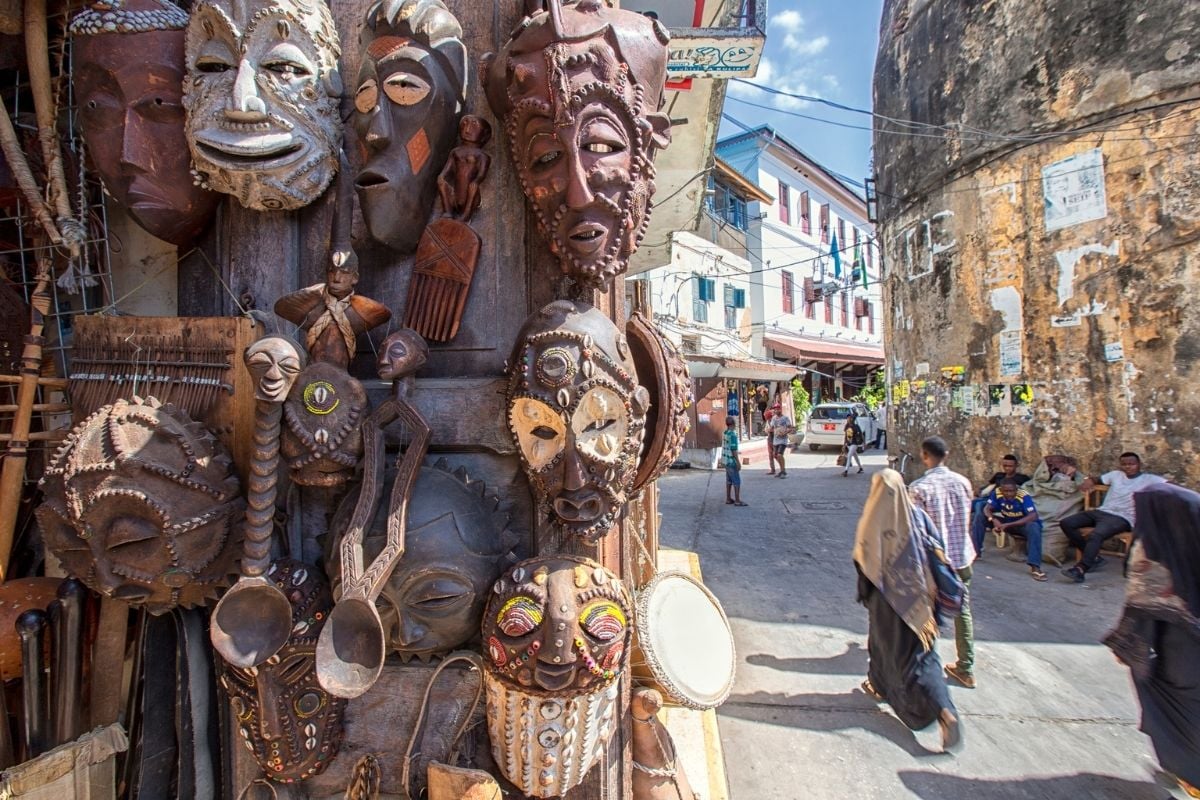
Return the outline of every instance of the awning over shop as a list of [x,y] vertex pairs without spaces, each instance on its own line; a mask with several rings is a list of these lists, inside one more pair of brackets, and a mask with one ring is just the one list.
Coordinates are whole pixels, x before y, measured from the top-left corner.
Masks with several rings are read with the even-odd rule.
[[792,336],[775,332],[764,334],[764,343],[778,352],[795,358],[827,362],[836,362],[882,366],[884,362],[883,350],[881,346],[874,346],[827,339],[817,339],[808,337]]
[[803,371],[793,365],[752,358],[745,359],[689,354],[685,356],[692,378],[712,378],[716,377],[743,380],[774,381],[789,381]]

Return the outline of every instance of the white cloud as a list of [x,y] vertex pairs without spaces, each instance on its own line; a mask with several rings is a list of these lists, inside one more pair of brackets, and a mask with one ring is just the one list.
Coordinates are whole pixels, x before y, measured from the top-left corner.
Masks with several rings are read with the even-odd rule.
[[826,73],[828,65],[817,63],[816,57],[825,52],[831,43],[829,36],[810,31],[802,14],[796,9],[786,9],[772,15],[768,25],[768,45],[775,57],[764,56],[760,62],[756,76],[750,79],[751,83],[770,88],[787,94],[769,94],[739,82],[730,82],[729,93],[751,102],[767,105],[786,110],[800,110],[811,104],[807,101],[785,95],[819,96],[837,88],[836,78]]
[[804,21],[802,16],[797,10],[786,10],[776,14],[771,17],[769,25],[769,29],[780,29],[786,32],[793,33],[798,32],[804,27]]

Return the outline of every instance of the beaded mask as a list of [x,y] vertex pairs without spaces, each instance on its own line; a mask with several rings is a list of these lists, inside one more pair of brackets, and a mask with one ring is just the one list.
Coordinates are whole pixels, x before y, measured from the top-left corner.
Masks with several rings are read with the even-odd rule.
[[184,31],[188,15],[168,0],[107,0],[83,11],[72,20],[72,83],[89,160],[100,175],[106,192],[129,213],[136,223],[156,237],[177,245],[186,245],[205,228],[221,196],[194,184],[184,131],[184,115],[181,103],[184,74]]
[[630,595],[618,577],[591,559],[551,556],[522,561],[497,582],[484,614],[483,635],[489,730],[495,760],[507,778],[528,795],[555,798],[579,783],[602,753],[616,726],[615,712],[632,636]]
[[212,434],[173,405],[162,406],[155,398],[136,399],[102,407],[74,429],[45,471],[41,484],[45,500],[37,512],[47,548],[62,562],[63,567],[95,591],[160,614],[178,606],[193,607],[214,599],[218,590],[229,585],[235,559],[240,550],[240,521],[244,506],[230,457]]
[[609,8],[602,0],[583,0],[564,7],[559,0],[550,0],[547,9],[525,19],[499,54],[485,55],[482,66],[485,89],[493,112],[504,120],[512,159],[539,226],[565,273],[587,288],[603,288],[615,276],[624,272],[645,231],[654,183],[653,154],[669,142],[669,117],[659,112],[666,74],[668,34],[661,24],[639,13]]
[[288,210],[306,206],[322,194],[338,169],[342,130],[337,108],[342,89],[338,68],[339,42],[329,9],[323,0],[201,0],[192,10],[186,33],[186,76],[183,101],[187,117],[187,136],[198,179],[208,188],[235,196],[244,207],[259,210]]
[[636,474],[650,396],[638,382],[626,339],[610,320],[592,306],[555,300],[525,322],[509,365],[508,424],[539,503],[563,530],[593,543],[606,534],[619,515]]
[[364,219],[372,238],[399,252],[414,253],[437,193],[437,177],[454,143],[466,89],[466,53],[460,24],[440,0],[380,0],[368,9],[362,35],[362,63],[355,92],[354,126],[365,158],[355,182]]
[[230,707],[237,720],[239,737],[269,778],[280,783],[293,783],[323,772],[339,751],[343,734],[343,718],[346,702],[321,688],[316,676],[315,653],[318,636],[333,604],[329,584],[315,568],[293,559],[282,559],[272,564],[266,576],[288,597],[292,605],[292,635],[281,650],[257,668],[240,669],[218,658],[221,685],[229,697]]

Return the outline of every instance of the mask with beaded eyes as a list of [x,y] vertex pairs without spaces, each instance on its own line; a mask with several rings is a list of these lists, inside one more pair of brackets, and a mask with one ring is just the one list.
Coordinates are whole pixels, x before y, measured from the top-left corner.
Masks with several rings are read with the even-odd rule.
[[273,563],[267,575],[291,602],[293,630],[283,649],[256,668],[240,669],[219,659],[220,680],[238,724],[238,736],[270,779],[280,783],[296,783],[323,772],[337,754],[343,737],[343,718],[346,702],[322,689],[316,676],[315,655],[317,640],[333,603],[328,583],[316,568],[295,560],[282,559]]
[[508,424],[538,502],[560,528],[593,543],[606,534],[617,520],[635,478],[644,435],[649,396],[638,380],[626,338],[609,319],[589,305],[556,300],[525,322],[509,365]]
[[546,8],[525,19],[499,54],[484,55],[481,72],[490,107],[505,122],[511,157],[541,231],[565,273],[587,288],[603,288],[614,276],[624,272],[646,229],[654,187],[653,155],[670,141],[670,119],[660,111],[666,74],[668,32],[659,22],[636,12],[611,8],[602,0],[582,0],[570,4],[549,0]]
[[338,170],[342,133],[338,104],[343,88],[338,70],[339,42],[328,5],[320,0],[201,0],[192,7],[185,38],[186,73],[183,98],[187,138],[198,179],[208,188],[235,196],[242,206],[257,210],[291,210],[308,205],[323,193]]
[[484,614],[482,632],[489,731],[495,759],[507,778],[534,797],[558,797],[580,782],[602,752],[615,727],[615,711],[632,637],[632,602],[628,591],[613,573],[587,558],[551,556],[526,560],[509,569],[496,583]]

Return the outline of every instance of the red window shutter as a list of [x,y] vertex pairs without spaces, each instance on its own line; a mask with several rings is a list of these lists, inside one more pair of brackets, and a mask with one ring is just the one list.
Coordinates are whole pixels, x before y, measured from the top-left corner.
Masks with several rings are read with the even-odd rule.
[[794,283],[792,274],[786,271],[781,273],[782,293],[782,303],[783,313],[794,313]]
[[809,278],[805,278],[803,284],[805,301],[811,303],[816,302],[817,298],[814,281],[811,277]]
[[869,333],[874,334],[875,332],[874,318],[873,318],[871,305],[868,301],[866,304],[866,314],[868,322],[868,329]]
[[867,313],[867,301],[863,297],[855,298],[855,317],[864,317]]
[[789,186],[779,180],[778,186],[779,220],[785,224],[790,224],[790,206]]
[[845,248],[848,244],[846,234],[845,223],[845,219],[839,219],[838,232],[839,247]]
[[820,233],[822,242],[828,243],[830,234],[829,228],[830,218],[829,204],[822,204],[820,207]]
[[826,296],[823,303],[825,308],[825,322],[829,324],[833,323],[833,296]]
[[809,193],[806,191],[801,194],[799,201],[799,213],[801,220],[802,232],[806,234],[811,234],[811,219],[810,200]]

